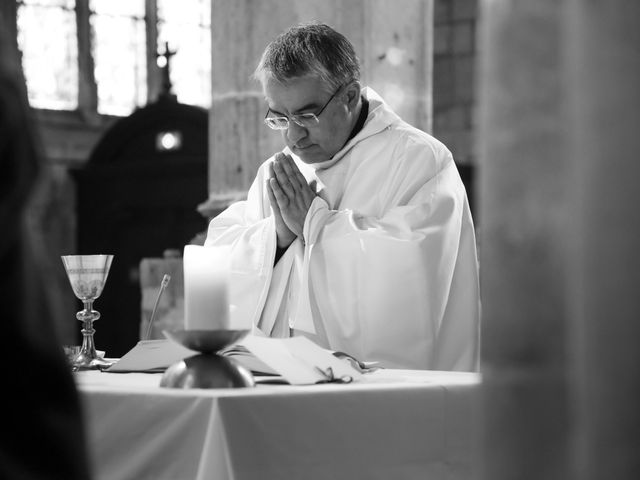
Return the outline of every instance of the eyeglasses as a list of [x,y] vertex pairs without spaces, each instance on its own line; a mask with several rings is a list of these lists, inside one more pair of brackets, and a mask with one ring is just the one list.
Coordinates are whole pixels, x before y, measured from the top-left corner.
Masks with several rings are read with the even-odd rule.
[[301,127],[308,128],[315,126],[319,123],[319,117],[336,95],[342,88],[341,85],[333,94],[321,109],[316,113],[304,113],[288,116],[278,116],[270,117],[269,114],[272,110],[268,109],[264,121],[269,128],[276,130],[285,130],[289,128],[289,122],[292,121]]

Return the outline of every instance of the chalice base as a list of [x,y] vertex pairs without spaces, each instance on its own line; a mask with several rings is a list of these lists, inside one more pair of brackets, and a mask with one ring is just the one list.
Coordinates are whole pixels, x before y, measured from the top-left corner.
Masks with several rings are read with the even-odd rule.
[[81,351],[72,361],[72,366],[74,370],[91,370],[104,369],[109,367],[115,363],[115,361],[108,361],[104,359],[97,356],[93,356],[85,353]]

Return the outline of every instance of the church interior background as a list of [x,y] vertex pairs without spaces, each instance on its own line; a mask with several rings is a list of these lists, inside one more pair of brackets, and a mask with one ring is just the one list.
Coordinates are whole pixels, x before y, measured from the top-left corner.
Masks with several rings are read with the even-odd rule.
[[[212,71],[211,38],[216,39],[209,1],[137,0],[116,2],[109,0],[18,0],[13,7],[3,6],[19,45],[31,104],[41,132],[48,169],[47,185],[31,210],[57,254],[108,251],[116,256],[110,275],[109,289],[100,300],[103,319],[96,331],[96,341],[115,355],[122,355],[135,344],[162,276],[158,269],[170,269],[179,283],[179,269],[171,262],[145,262],[140,272],[142,259],[176,255],[190,241],[199,242],[209,218],[231,201],[225,199],[207,208],[211,180],[207,181],[208,117],[212,103],[212,84],[227,75]],[[385,27],[385,41],[375,45],[368,36],[363,39],[360,53],[364,64],[398,66],[405,63],[416,80],[416,100],[397,93],[398,85],[382,85],[397,105],[414,101],[421,106],[421,127],[437,136],[451,148],[473,204],[473,70],[475,50],[476,0],[460,2],[411,2],[413,6]],[[310,2],[288,2],[295,6],[282,25],[319,16],[329,20],[341,15],[335,11],[346,9],[347,2],[332,2],[321,8]],[[344,22],[352,29],[367,16],[372,29],[385,24],[372,16],[381,9],[361,4],[352,8],[358,15]],[[237,196],[243,196],[259,162],[278,147],[272,139],[273,150],[264,149],[240,174],[245,178]],[[177,310],[171,289],[159,311],[157,331],[163,327],[163,315]],[[58,265],[52,265],[51,277],[63,287],[67,281]],[[71,319],[76,306],[72,298],[60,302],[65,315]],[[241,48],[223,37],[220,47],[236,55]],[[247,58],[246,77],[258,58],[261,46],[257,40],[253,58]],[[277,25],[265,31],[263,44],[279,31]],[[250,84],[251,94],[260,103],[258,85]],[[63,325],[67,336],[78,335],[75,328]],[[433,41],[419,46],[415,43],[433,34]],[[425,47],[433,48],[432,60],[425,59]],[[387,12],[393,2],[375,2]],[[213,18],[222,27],[227,13]],[[381,76],[369,69],[369,78]],[[431,95],[431,78],[437,94]]]
[[[47,175],[28,213],[52,261],[41,268],[55,294],[61,331],[70,343],[78,333],[76,307],[58,255],[108,249],[116,253],[112,275],[98,304],[103,316],[96,328],[96,343],[116,357],[136,344],[165,270],[176,276],[170,288],[180,284],[180,251],[186,242],[201,242],[209,217],[245,194],[258,164],[277,148],[280,140],[261,126],[264,102],[250,75],[265,44],[288,25],[313,18],[326,21],[351,38],[363,62],[363,80],[379,91],[405,119],[442,140],[451,150],[467,187],[478,232],[482,304],[482,389],[478,404],[478,479],[640,479],[640,415],[637,405],[640,392],[640,255],[640,191],[637,187],[640,113],[640,3],[626,0],[325,0],[21,0],[0,2],[1,21],[19,46],[32,110],[41,137]],[[180,312],[179,292],[167,290],[165,315]]]

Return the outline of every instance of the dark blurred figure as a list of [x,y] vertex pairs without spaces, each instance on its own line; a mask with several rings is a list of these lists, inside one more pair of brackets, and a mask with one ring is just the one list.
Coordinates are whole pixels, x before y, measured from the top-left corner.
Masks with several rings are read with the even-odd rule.
[[3,405],[0,425],[0,479],[12,480],[51,479],[73,480],[90,478],[79,398],[57,334],[53,309],[48,308],[47,296],[51,293],[44,284],[43,261],[51,262],[40,247],[34,248],[34,237],[25,225],[25,208],[35,189],[41,168],[39,142],[30,117],[24,80],[15,46],[0,23],[0,318],[2,329],[0,351],[0,377]]

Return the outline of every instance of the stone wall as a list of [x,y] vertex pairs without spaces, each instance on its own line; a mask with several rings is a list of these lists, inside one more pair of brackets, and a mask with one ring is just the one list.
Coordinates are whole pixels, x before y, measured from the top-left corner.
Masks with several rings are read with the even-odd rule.
[[476,62],[477,49],[476,44],[477,0],[435,0],[434,8],[433,69],[433,135],[443,141],[451,150],[458,165],[474,165],[477,157],[474,144],[474,119],[476,107],[475,94]]
[[260,85],[251,78],[264,47],[287,27],[300,22],[315,20],[327,22],[350,38],[362,63],[362,82],[377,90],[404,119],[427,132],[432,130],[432,94],[433,0],[401,0],[399,9],[397,0],[335,0],[319,2],[315,0],[264,0],[260,2],[245,0],[220,0],[212,13],[212,71],[213,99],[210,116],[209,212],[214,213],[236,199],[245,197],[259,165],[283,146],[280,134],[269,130],[263,124],[265,105]]

